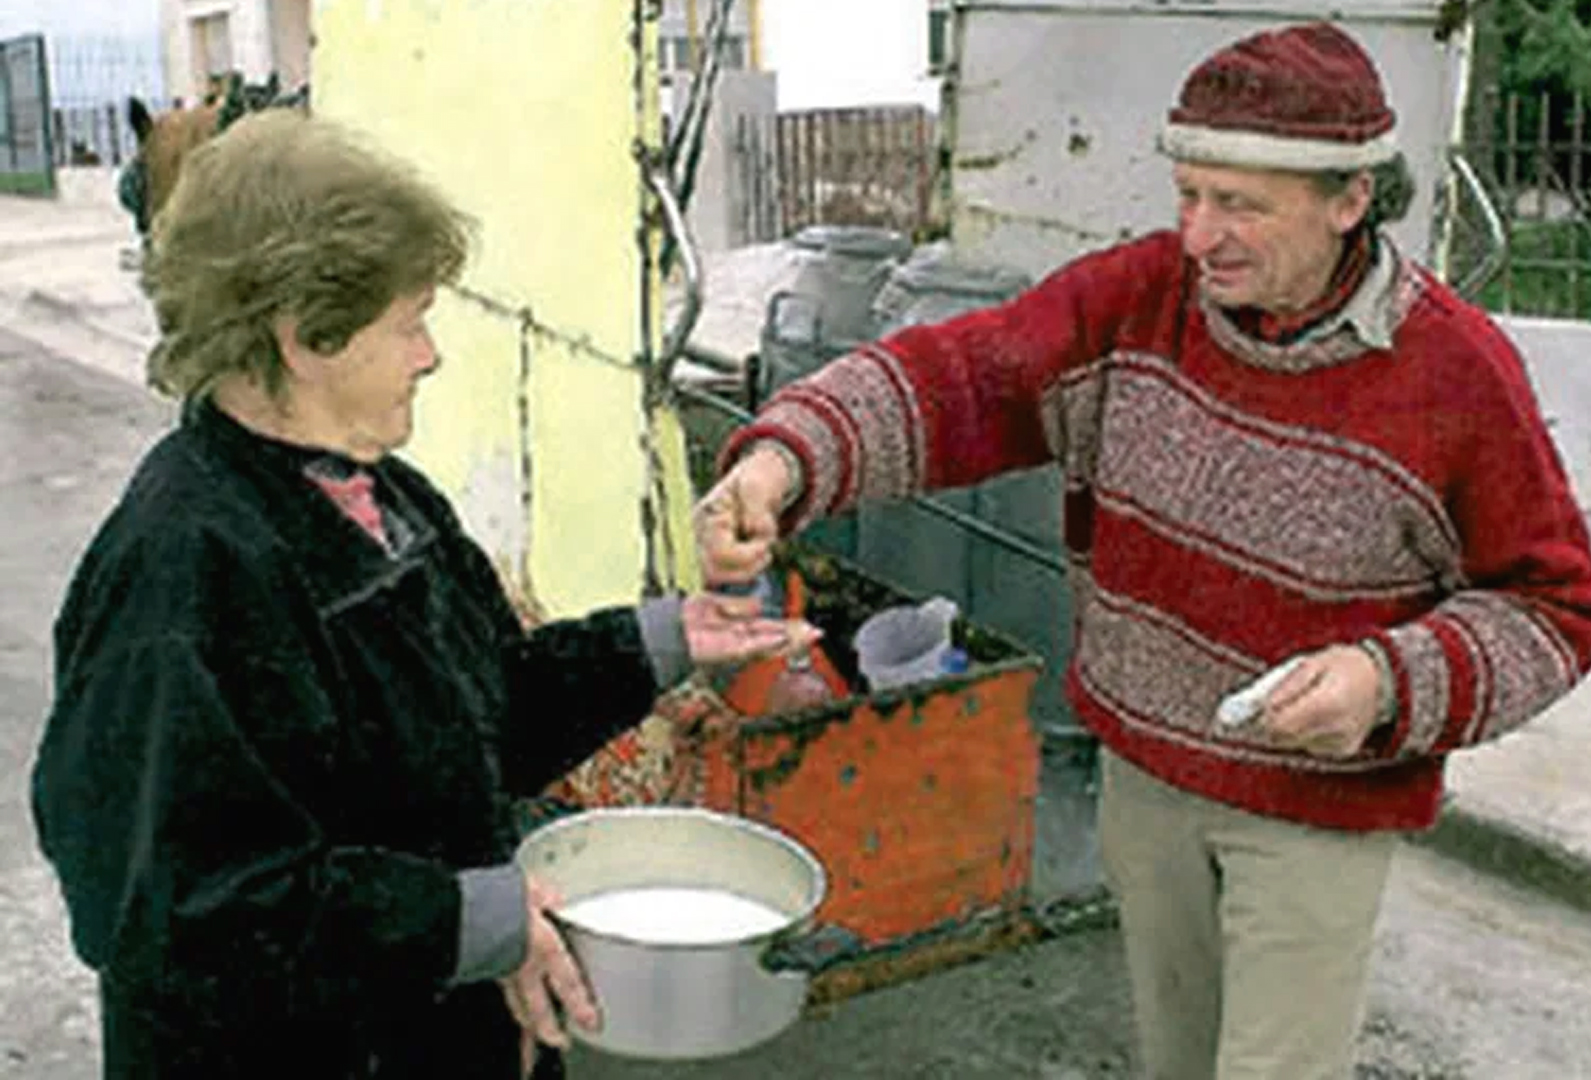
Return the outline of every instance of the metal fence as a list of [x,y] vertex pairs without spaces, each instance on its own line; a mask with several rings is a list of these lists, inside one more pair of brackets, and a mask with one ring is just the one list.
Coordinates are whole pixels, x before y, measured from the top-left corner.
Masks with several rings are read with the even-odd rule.
[[743,243],[764,243],[778,240],[787,235],[778,167],[776,125],[764,122],[765,118],[748,115],[736,117],[731,149],[733,174],[730,185],[732,234]]
[[45,60],[45,40],[37,34],[0,41],[0,192],[39,195],[52,194],[55,188],[49,121],[50,92]]
[[[1591,319],[1591,160],[1585,100],[1577,96],[1505,95],[1488,89],[1472,103],[1470,134],[1462,151],[1479,176],[1501,221],[1507,241],[1478,300],[1490,310],[1506,313]],[[1466,199],[1457,208],[1450,277],[1457,281],[1486,257],[1489,244],[1481,207]]]
[[158,98],[164,95],[164,72],[158,39],[135,36],[83,35],[53,35],[46,39],[54,104],[65,109],[89,109],[133,95],[148,98]]
[[797,110],[778,114],[765,123],[748,117],[737,124],[734,138],[735,182],[745,234],[760,240],[778,239],[811,224],[874,225],[918,235],[933,229],[932,183],[937,135],[935,118],[921,106]]
[[56,166],[79,166],[120,165],[136,151],[136,139],[128,124],[125,110],[113,101],[102,105],[60,108],[52,109],[53,150]]
[[126,104],[129,97],[139,97],[155,112],[167,107],[159,42],[148,38],[98,35],[63,35],[47,39],[53,110],[51,116],[52,144],[56,166],[119,165],[135,152],[135,138],[127,123]]

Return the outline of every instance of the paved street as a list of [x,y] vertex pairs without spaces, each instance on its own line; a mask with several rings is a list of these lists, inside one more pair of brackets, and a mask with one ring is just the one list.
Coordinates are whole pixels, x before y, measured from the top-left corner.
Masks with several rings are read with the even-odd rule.
[[[139,452],[167,421],[171,410],[126,380],[87,368],[0,330],[0,574],[0,923],[0,1077],[34,1080],[89,1080],[98,1074],[92,979],[71,957],[54,884],[36,852],[26,811],[27,768],[47,700],[48,624],[71,565]],[[1400,855],[1381,928],[1372,1010],[1363,1040],[1360,1077],[1381,1080],[1570,1080],[1591,1076],[1591,926],[1586,917],[1415,847]],[[1127,1076],[1130,1039],[1125,986],[1117,936],[1099,930],[1057,940],[845,1002],[809,1019],[772,1044],[731,1061],[688,1068],[628,1063],[577,1052],[571,1069],[577,1080],[764,1080],[768,1078],[896,1077],[1079,1080]]]
[[100,515],[107,509],[139,450],[161,429],[171,411],[124,382],[74,364],[0,331],[0,582],[0,795],[0,966],[0,1077],[83,1078],[95,1075],[96,1024],[90,975],[70,959],[56,889],[38,855],[27,813],[27,773],[47,700],[48,636],[52,614],[72,565]]
[[[1398,857],[1380,929],[1370,1015],[1361,1042],[1358,1080],[1575,1080],[1591,1076],[1591,926],[1585,918],[1502,885],[1421,849],[1410,848]],[[1086,1080],[1128,1076],[1125,977],[1115,935],[1096,933],[1056,941],[852,1001],[733,1063],[666,1069],[650,1064],[623,1065],[583,1055],[576,1058],[575,1080],[816,1080],[835,1077],[931,1078],[935,1080]]]

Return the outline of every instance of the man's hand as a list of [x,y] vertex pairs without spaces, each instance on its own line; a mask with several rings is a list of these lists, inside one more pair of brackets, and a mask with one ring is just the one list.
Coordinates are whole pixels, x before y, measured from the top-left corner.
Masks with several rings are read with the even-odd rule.
[[1358,753],[1376,724],[1381,698],[1380,674],[1374,660],[1359,646],[1333,646],[1309,655],[1268,696],[1257,726],[1278,747],[1300,750],[1323,757],[1346,758]]
[[704,666],[738,664],[769,655],[805,650],[819,638],[820,631],[803,620],[795,619],[786,620],[761,617],[761,600],[754,596],[734,596],[710,593],[687,596],[683,602],[681,617],[690,658],[695,665]]
[[556,894],[533,878],[527,878],[528,947],[525,962],[516,973],[499,980],[510,1010],[522,1029],[521,1056],[526,1075],[534,1065],[536,1043],[559,1049],[567,1047],[569,1040],[556,1011],[559,1004],[573,1022],[590,1031],[599,1026],[599,1016],[592,997],[565,943],[545,912],[560,902]]
[[708,584],[751,581],[768,566],[772,556],[772,547],[779,537],[779,516],[786,496],[795,481],[780,454],[765,448],[755,449],[743,456],[697,505],[694,514],[696,536]]

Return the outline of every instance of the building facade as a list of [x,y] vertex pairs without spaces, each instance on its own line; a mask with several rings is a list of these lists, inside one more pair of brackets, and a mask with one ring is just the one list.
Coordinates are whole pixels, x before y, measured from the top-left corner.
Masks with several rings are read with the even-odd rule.
[[262,82],[275,73],[285,89],[297,88],[309,80],[311,43],[311,0],[162,0],[162,31],[166,60],[166,88],[169,97],[189,101],[201,99],[214,78],[237,70],[250,82]]
[[[665,0],[659,27],[659,59],[663,83],[667,85],[673,79],[694,69],[697,52],[702,46],[716,0]],[[761,70],[762,64],[761,0],[734,0],[730,8],[729,27],[725,38],[721,63],[727,70]]]
[[[311,14],[312,0],[161,0],[161,28],[166,60],[166,88],[168,97],[190,100],[202,97],[214,77],[238,70],[250,82],[263,81],[275,72],[285,88],[297,88],[309,79],[312,43]],[[715,0],[665,0],[659,26],[659,60],[664,86],[691,70],[708,27]],[[761,50],[761,0],[735,0],[731,7],[730,24],[724,45],[723,66],[730,70],[759,69]]]

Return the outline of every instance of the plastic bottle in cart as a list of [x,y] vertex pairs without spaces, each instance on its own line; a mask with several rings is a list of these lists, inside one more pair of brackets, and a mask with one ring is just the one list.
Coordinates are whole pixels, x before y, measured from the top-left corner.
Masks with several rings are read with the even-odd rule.
[[[739,711],[748,715],[776,714],[800,710],[832,701],[845,692],[843,680],[813,646],[789,654],[755,662],[740,672],[725,692],[726,700]],[[798,575],[791,571],[783,595],[767,572],[753,582],[714,586],[721,591],[761,597],[764,616],[770,618],[799,619],[805,614],[805,588]]]
[[814,665],[811,650],[803,649],[782,658],[783,670],[775,679],[769,688],[767,696],[767,710],[771,713],[790,712],[833,701],[836,695]]

